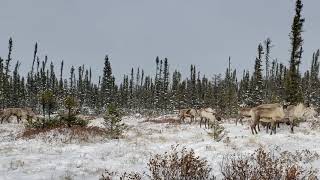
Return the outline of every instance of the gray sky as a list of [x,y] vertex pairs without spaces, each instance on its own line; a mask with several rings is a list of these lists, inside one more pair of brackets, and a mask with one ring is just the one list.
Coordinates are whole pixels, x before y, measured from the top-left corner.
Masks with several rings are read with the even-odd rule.
[[[63,58],[67,66],[84,64],[92,67],[95,76],[100,76],[105,54],[109,54],[114,71],[117,78],[130,71],[131,67],[143,67],[148,74],[155,71],[155,59],[157,55],[161,58],[167,57],[171,66],[171,73],[175,67],[188,76],[190,64],[194,64],[205,74],[211,76],[217,73],[223,73],[227,65],[228,56],[232,56],[232,66],[241,69],[252,69],[258,43],[269,37],[273,40],[272,58],[277,58],[283,62],[287,62],[289,57],[289,34],[294,12],[294,0],[167,0],[56,0],[1,0],[0,13],[0,57],[7,56],[8,39],[12,35],[14,42],[14,50],[13,57],[22,62],[22,70],[26,73],[30,68],[33,54],[34,42],[39,42],[39,55],[42,59],[46,54],[57,66]],[[302,68],[309,67],[313,51],[320,48],[320,20],[320,0],[305,0],[303,14],[306,19],[304,37],[304,52]]]

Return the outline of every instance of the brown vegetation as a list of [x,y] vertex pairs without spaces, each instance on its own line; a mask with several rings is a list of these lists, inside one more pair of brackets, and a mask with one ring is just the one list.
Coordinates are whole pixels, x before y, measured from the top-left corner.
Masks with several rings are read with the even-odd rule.
[[178,120],[174,118],[167,118],[155,119],[151,119],[149,118],[141,122],[145,122],[158,123],[164,123],[177,124],[178,124],[182,123]]
[[105,129],[104,129],[97,127],[91,127],[73,126],[69,128],[70,127],[64,126],[59,126],[61,127],[43,128],[28,128],[21,134],[20,138],[25,138],[29,139],[36,138],[38,135],[46,141],[55,141],[59,139],[55,139],[51,140],[50,138],[51,136],[48,137],[49,133],[52,133],[54,138],[60,136],[65,138],[60,140],[65,143],[68,142],[78,141],[85,142],[90,142],[90,139],[93,139],[98,137],[102,138],[104,137],[106,132]]
[[[231,180],[235,179],[246,180],[246,179],[253,180],[263,180],[284,179],[288,180],[305,179],[311,179],[316,176],[317,171],[313,169],[306,169],[299,165],[304,157],[310,157],[310,151],[295,152],[296,154],[291,153],[287,151],[283,152],[278,156],[259,148],[254,153],[249,156],[241,156],[233,155],[224,157],[224,158],[220,165],[222,176],[223,174],[224,179]],[[312,155],[315,158],[319,157],[316,153]]]
[[[250,155],[231,155],[225,156],[220,164],[220,172],[222,175],[221,179],[230,180],[272,180],[276,179],[291,180],[306,179],[313,180],[317,180],[317,170],[312,168],[303,168],[300,164],[305,164],[313,161],[319,159],[319,154],[307,150],[292,152],[286,151],[280,152],[276,155],[260,148]],[[149,172],[141,174],[136,172],[124,173],[111,172],[107,170],[99,180],[110,180],[114,179],[127,180],[138,180],[142,179],[161,180],[209,180],[209,179],[213,180],[217,178],[211,174],[211,168],[206,160],[196,156],[193,150],[187,150],[184,148],[178,150],[178,146],[173,146],[171,151],[155,155],[150,158],[148,165]]]
[[150,159],[148,164],[149,170],[151,174],[151,179],[155,180],[170,179],[193,179],[197,180],[208,179],[210,175],[211,169],[206,160],[202,159],[198,156],[196,156],[193,150],[187,151],[186,148],[182,148],[179,152],[176,145],[176,147],[172,147],[172,152],[167,152],[162,155],[158,154],[154,156]]

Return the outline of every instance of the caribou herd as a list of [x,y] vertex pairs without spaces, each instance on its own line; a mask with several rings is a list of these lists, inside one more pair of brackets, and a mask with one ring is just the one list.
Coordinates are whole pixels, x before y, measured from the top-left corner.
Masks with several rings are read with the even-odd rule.
[[[236,125],[240,122],[243,126],[243,119],[245,118],[249,119],[249,122],[252,134],[258,134],[258,131],[260,131],[260,124],[266,128],[267,134],[269,129],[271,129],[271,134],[276,133],[276,127],[279,127],[282,122],[290,126],[291,132],[293,132],[294,125],[297,124],[296,120],[303,118],[306,112],[314,111],[314,108],[305,106],[301,103],[296,105],[291,105],[287,106],[279,103],[275,103],[273,104],[264,104],[256,106],[251,108],[245,107],[240,108],[238,112],[238,116],[235,121]],[[212,127],[215,121],[221,121],[221,117],[220,117],[215,109],[210,108],[206,108],[196,109],[190,108],[188,109],[183,109],[179,110],[179,115],[180,122],[185,122],[185,118],[189,118],[191,123],[196,122],[194,121],[199,120],[200,126],[204,123],[204,127],[208,128]],[[1,125],[5,121],[9,122],[9,118],[12,116],[16,117],[18,124],[22,119],[26,119],[27,121],[31,121],[38,118],[31,108],[7,108],[0,110],[0,115]]]
[[[301,103],[294,105],[283,105],[279,103],[275,103],[273,104],[265,104],[259,105],[255,107],[250,108],[246,107],[242,107],[238,112],[238,116],[235,123],[237,124],[239,121],[243,126],[243,119],[246,118],[250,120],[249,122],[252,134],[258,134],[258,131],[260,131],[260,124],[266,128],[267,134],[269,129],[271,129],[271,135],[276,132],[277,125],[280,128],[280,124],[284,123],[290,126],[291,132],[294,133],[294,125],[297,124],[297,120],[302,119],[307,111],[308,113],[315,108],[303,106],[305,105]],[[215,110],[211,108],[206,108],[202,109],[184,109],[180,110],[179,115],[180,122],[184,122],[185,118],[190,118],[190,124],[198,117],[200,120],[200,128],[203,120],[205,124],[205,127],[209,127],[209,124],[215,121],[220,121],[221,119],[217,114]]]

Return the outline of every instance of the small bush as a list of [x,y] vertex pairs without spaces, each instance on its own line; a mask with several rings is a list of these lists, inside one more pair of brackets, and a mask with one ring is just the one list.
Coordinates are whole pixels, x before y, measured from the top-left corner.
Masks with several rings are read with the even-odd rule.
[[106,129],[106,133],[107,137],[114,139],[116,139],[120,138],[123,133],[123,131],[127,128],[125,124],[120,121],[122,121],[121,116],[121,115],[114,105],[110,105],[109,106],[107,109],[107,111],[104,117],[104,122]]
[[230,180],[237,179],[243,179],[258,180],[260,179],[264,180],[281,179],[291,180],[300,179],[307,179],[316,175],[316,171],[312,169],[305,169],[298,164],[302,160],[296,155],[288,153],[280,153],[279,157],[269,152],[264,151],[262,148],[258,148],[252,155],[248,156],[239,156],[233,155],[225,157],[224,158],[220,165],[222,176],[223,174],[224,179]]
[[151,174],[151,179],[156,180],[168,179],[175,180],[181,180],[179,179],[190,180],[188,179],[198,180],[209,179],[209,174],[210,176],[211,169],[207,163],[207,161],[202,159],[198,156],[196,156],[193,150],[187,151],[186,148],[182,148],[179,152],[176,147],[172,147],[172,152],[167,152],[162,155],[158,154],[153,157],[149,160],[148,166]]
[[79,126],[83,127],[87,126],[88,122],[88,121],[74,115],[69,116],[65,115],[61,115],[63,116],[60,116],[60,121],[64,122],[68,127],[75,126]]
[[35,121],[28,121],[26,125],[25,125],[27,129],[32,129],[32,128],[36,129],[43,128],[51,128],[63,126],[63,123],[55,117],[56,118],[51,119],[43,118],[39,118]]
[[212,125],[211,128],[212,131],[207,133],[209,134],[208,135],[212,136],[214,140],[218,142],[221,141],[226,134],[225,130],[224,132],[225,128],[222,126],[221,126],[219,122],[215,120]]

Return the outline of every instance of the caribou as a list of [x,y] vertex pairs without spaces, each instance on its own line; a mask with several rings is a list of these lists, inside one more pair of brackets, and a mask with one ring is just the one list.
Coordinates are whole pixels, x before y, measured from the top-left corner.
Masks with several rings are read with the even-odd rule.
[[251,113],[250,115],[251,109],[252,108],[245,107],[241,108],[240,108],[238,112],[238,118],[236,118],[236,126],[239,120],[241,124],[242,125],[243,125],[243,121],[241,121],[245,118],[251,118]]
[[1,124],[2,124],[4,120],[8,122],[9,122],[9,118],[12,116],[16,116],[17,120],[17,123],[20,123],[21,119],[24,118],[28,120],[32,119],[36,117],[36,115],[32,110],[31,108],[7,108],[0,111],[1,120]]
[[301,102],[297,105],[283,106],[280,104],[277,103],[273,104],[263,104],[256,107],[252,108],[250,112],[252,121],[251,124],[251,128],[252,134],[257,134],[256,127],[259,123],[260,122],[270,123],[271,129],[271,133],[269,134],[276,133],[276,124],[283,123],[290,125],[291,132],[293,133],[294,131],[295,120],[298,119],[302,118],[307,111],[307,109]]
[[198,114],[200,118],[200,127],[201,129],[202,122],[204,119],[205,127],[205,128],[209,128],[210,126],[210,122],[217,120],[217,121],[221,121],[221,118],[218,116],[217,115],[216,111],[211,108],[203,108],[198,110]]
[[263,104],[261,105],[260,105],[251,109],[250,111],[251,119],[252,119],[251,126],[250,124],[252,134],[258,134],[256,127],[259,123],[260,121],[271,124],[271,135],[273,132],[276,133],[276,129],[275,124],[276,122],[281,120],[285,118],[285,113],[283,109],[282,105],[278,104]]
[[185,118],[189,117],[190,119],[190,123],[192,123],[195,119],[197,115],[197,111],[194,109],[181,109],[179,112],[179,116],[180,122],[184,122]]

